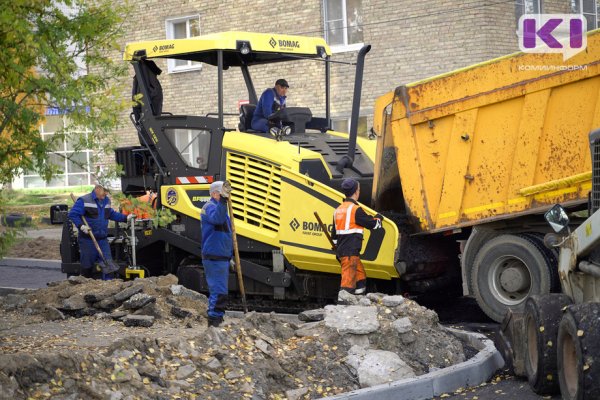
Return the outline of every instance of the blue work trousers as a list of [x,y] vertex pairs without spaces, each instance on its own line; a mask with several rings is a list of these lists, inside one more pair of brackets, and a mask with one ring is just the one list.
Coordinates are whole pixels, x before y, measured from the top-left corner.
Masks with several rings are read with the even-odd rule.
[[[78,238],[80,253],[81,275],[88,276],[93,276],[94,272],[93,268],[98,263],[103,263],[103,260],[100,254],[97,250],[91,238],[84,237],[80,234]],[[111,261],[112,257],[110,248],[107,238],[103,239],[97,240],[99,246],[107,261]],[[102,274],[102,280],[108,280],[112,279],[112,274]],[[82,270],[88,270],[86,272]]]
[[211,318],[223,318],[225,311],[225,307],[227,302],[229,269],[229,260],[213,260],[203,259],[203,264],[207,282],[209,288],[208,311],[208,316]]
[[[79,246],[80,252],[80,261],[82,269],[88,269],[94,267],[95,264],[103,261],[103,260],[100,254],[97,250],[92,240],[93,239],[83,237],[80,235],[78,239]],[[107,261],[112,260],[111,250],[107,239],[103,239],[97,240],[99,246]]]

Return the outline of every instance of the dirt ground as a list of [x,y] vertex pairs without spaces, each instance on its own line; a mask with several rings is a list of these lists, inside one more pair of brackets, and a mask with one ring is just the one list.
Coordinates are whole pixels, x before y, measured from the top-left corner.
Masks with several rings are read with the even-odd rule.
[[[171,275],[125,282],[120,280],[99,281],[77,277],[54,283],[47,288],[0,297],[0,398],[103,399],[220,399],[224,398],[295,399],[319,398],[360,388],[359,375],[348,360],[350,352],[359,342],[368,348],[395,353],[418,375],[461,362],[472,353],[456,338],[439,325],[436,313],[407,299],[391,306],[376,295],[361,299],[361,305],[352,307],[374,310],[378,329],[368,334],[351,334],[332,328],[322,320],[307,323],[270,314],[249,313],[239,318],[228,317],[220,328],[206,327],[206,297],[177,285],[177,278]],[[127,326],[128,322],[146,326]]]
[[40,236],[36,238],[19,238],[12,248],[8,250],[6,257],[17,258],[28,258],[48,260],[60,260],[60,239],[49,239]]

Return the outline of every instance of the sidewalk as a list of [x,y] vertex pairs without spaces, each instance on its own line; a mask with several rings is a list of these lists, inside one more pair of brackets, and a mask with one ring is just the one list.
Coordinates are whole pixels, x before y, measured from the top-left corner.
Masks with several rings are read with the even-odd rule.
[[57,225],[57,228],[34,229],[28,228],[26,230],[26,237],[31,238],[37,238],[42,237],[46,239],[53,239],[60,240],[62,233],[62,225]]
[[56,270],[60,271],[61,267],[61,260],[47,260],[27,258],[2,258],[0,261],[0,267],[7,267],[43,269],[50,270]]

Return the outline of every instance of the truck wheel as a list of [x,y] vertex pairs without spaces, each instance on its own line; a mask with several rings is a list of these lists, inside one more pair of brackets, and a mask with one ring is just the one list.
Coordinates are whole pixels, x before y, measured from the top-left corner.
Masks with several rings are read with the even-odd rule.
[[529,238],[513,235],[500,235],[487,242],[476,255],[471,277],[474,294],[481,309],[493,320],[500,322],[509,308],[523,306],[525,301],[529,296],[537,294],[541,295],[550,293],[551,283],[549,268],[554,267],[547,264],[547,257]]
[[600,352],[600,303],[585,303],[568,307],[560,323],[558,334],[558,375],[562,398],[568,400],[580,400],[597,398],[600,391],[600,361],[597,356]]
[[560,280],[558,270],[558,250],[548,248],[544,243],[544,236],[542,233],[532,232],[527,232],[519,235],[532,241],[537,247],[545,256],[549,274],[551,286],[550,287],[550,292],[560,292]]
[[571,303],[570,298],[563,294],[550,294],[542,296],[532,296],[527,299],[525,306],[525,368],[529,383],[534,392],[538,394],[549,394],[556,393],[559,388],[557,372],[557,344],[558,328],[562,315],[563,308]]
[[[205,281],[204,274],[201,265],[183,265],[178,267],[177,271],[178,283],[189,289],[197,292],[201,292],[203,286],[201,281]],[[206,283],[204,286],[206,287]]]
[[461,266],[465,274],[467,286],[470,295],[473,293],[473,286],[471,277],[474,263],[477,253],[485,243],[498,235],[498,233],[493,230],[474,227],[466,243],[461,256]]

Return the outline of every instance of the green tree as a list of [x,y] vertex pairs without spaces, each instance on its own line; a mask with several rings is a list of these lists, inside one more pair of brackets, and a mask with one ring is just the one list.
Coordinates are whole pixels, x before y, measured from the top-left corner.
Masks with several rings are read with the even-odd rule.
[[[3,2],[0,14],[0,185],[10,183],[16,175],[25,171],[37,172],[48,181],[60,169],[48,161],[48,156],[66,137],[77,150],[85,147],[94,149],[95,153],[107,153],[116,143],[113,132],[118,123],[119,113],[130,104],[122,99],[120,82],[126,73],[126,63],[120,62],[118,41],[123,34],[123,22],[128,18],[129,6],[120,1],[100,0],[12,0]],[[49,140],[44,141],[39,132],[47,108],[57,108],[68,116],[68,125]],[[0,258],[4,247],[2,241],[9,237],[0,232]],[[92,133],[86,136],[79,133],[86,129]]]
[[[126,73],[126,65],[115,56],[119,48],[117,41],[122,34],[122,25],[128,11],[127,6],[106,0],[89,1],[57,0],[11,0],[0,7],[0,95],[0,183],[10,183],[14,176],[22,171],[36,171],[48,181],[58,169],[48,161],[48,153],[66,137],[80,148],[85,147],[106,150],[115,143],[111,135],[118,123],[119,113],[126,105],[120,95],[119,82]],[[69,125],[50,140],[43,141],[39,131],[47,107],[59,109],[68,115]],[[91,133],[88,138],[78,133],[87,128]]]

